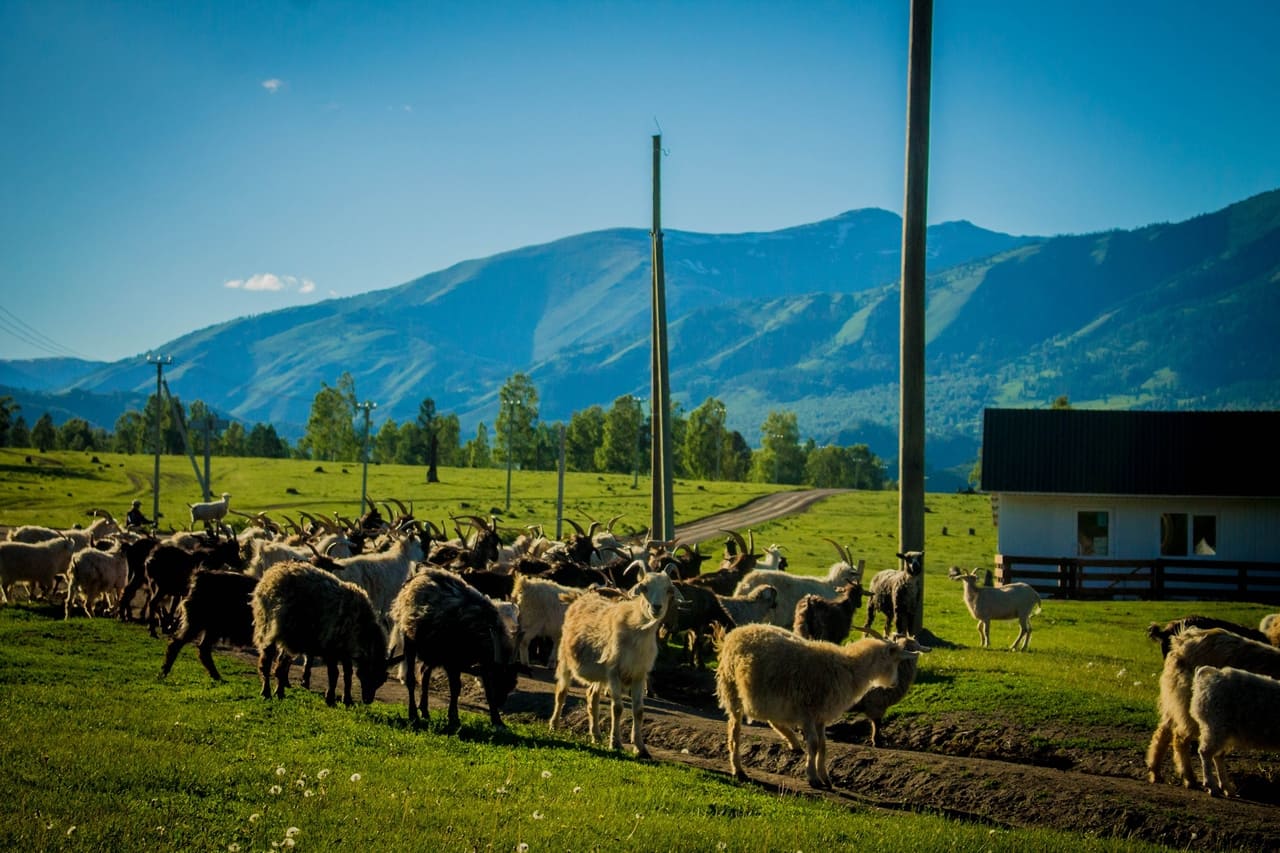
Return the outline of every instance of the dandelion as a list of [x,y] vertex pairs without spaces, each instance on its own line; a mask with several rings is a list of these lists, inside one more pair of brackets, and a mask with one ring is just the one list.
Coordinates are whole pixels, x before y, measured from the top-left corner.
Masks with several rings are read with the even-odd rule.
[[682,748],[680,752],[684,755],[689,755],[690,753],[688,748]]
[[[244,717],[244,713],[243,712],[239,712],[234,715],[234,720],[239,720],[243,718]],[[237,848],[238,850],[238,845]]]
[[306,789],[308,790],[304,790],[303,795],[306,799],[314,796],[314,792],[310,789]]
[[295,781],[295,786],[299,788],[306,788],[306,780],[301,778]]
[[1142,681],[1134,681],[1133,684],[1134,687],[1141,687],[1143,683]]
[[1116,674],[1116,678],[1120,678],[1124,677],[1127,673],[1127,669],[1121,668]]
[[227,850],[231,853],[239,853],[241,847],[239,843],[235,842],[228,843]]
[[276,767],[275,772],[277,776],[284,776],[286,773],[286,768],[282,765]]
[[250,823],[255,823],[262,819],[262,815],[259,813],[254,813],[249,816]]
[[354,783],[355,782],[359,782],[362,778],[360,773],[356,772],[350,776],[350,781]]
[[300,828],[295,826],[291,826],[286,829],[285,835],[289,838],[292,838],[296,836],[301,832]]
[[537,820],[542,820],[545,816],[539,811],[534,811],[532,815],[532,819]]
[[517,846],[518,853],[528,853],[529,849],[529,845],[524,842],[520,842]]
[[291,837],[286,837],[281,843],[281,847],[291,848],[295,846],[295,840]]
[[723,850],[727,849],[727,844],[724,841],[718,842],[717,847],[718,850]]
[[543,770],[540,776],[544,779],[551,779],[552,775],[551,771],[547,770]]
[[283,789],[279,784],[273,785],[268,789],[269,794],[273,795],[277,795],[281,794]]
[[575,794],[581,793],[583,787],[579,786],[575,786],[571,791]]
[[317,774],[317,778],[321,780],[325,779],[330,773],[329,769],[325,768],[320,770]]
[[499,795],[504,795],[508,793],[508,789],[504,786],[501,786],[495,789],[495,793]]

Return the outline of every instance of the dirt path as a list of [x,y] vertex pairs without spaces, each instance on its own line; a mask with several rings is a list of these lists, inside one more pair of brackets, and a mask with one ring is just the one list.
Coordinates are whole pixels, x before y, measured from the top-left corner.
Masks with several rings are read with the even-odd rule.
[[851,491],[847,489],[826,488],[773,493],[756,499],[740,507],[676,527],[675,534],[680,541],[691,544],[724,537],[723,530],[743,531],[748,527],[779,518],[804,512],[815,503],[833,495]]

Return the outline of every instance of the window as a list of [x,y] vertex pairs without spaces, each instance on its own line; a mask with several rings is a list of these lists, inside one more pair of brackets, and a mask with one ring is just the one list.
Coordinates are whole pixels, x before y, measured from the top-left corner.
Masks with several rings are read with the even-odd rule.
[[1161,517],[1160,555],[1173,557],[1193,555],[1198,556],[1213,556],[1217,554],[1216,530],[1216,516],[1181,513],[1164,513]]
[[1109,513],[1105,511],[1083,511],[1077,513],[1077,526],[1078,556],[1106,556],[1109,552]]

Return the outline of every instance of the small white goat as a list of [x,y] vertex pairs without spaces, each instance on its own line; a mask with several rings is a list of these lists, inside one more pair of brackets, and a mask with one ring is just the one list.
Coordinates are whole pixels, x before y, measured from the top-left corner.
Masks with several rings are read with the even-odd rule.
[[1030,616],[1041,611],[1039,594],[1032,587],[1024,583],[1014,583],[993,587],[982,586],[977,567],[967,574],[955,566],[951,566],[947,577],[964,585],[963,599],[969,612],[978,622],[978,629],[982,647],[989,647],[989,625],[992,620],[1019,620],[1020,631],[1010,650],[1027,649],[1032,631],[1030,624]]
[[94,508],[86,513],[95,518],[86,528],[71,528],[62,530],[34,525],[25,525],[10,529],[7,535],[9,541],[22,542],[34,544],[64,537],[73,540],[76,550],[81,550],[91,546],[94,541],[120,532],[120,528],[108,511]]
[[68,617],[78,597],[87,616],[92,618],[94,608],[99,598],[104,598],[108,606],[118,604],[128,581],[128,563],[124,544],[117,541],[110,552],[89,548],[76,552],[71,559],[67,573],[68,589],[64,606],[64,619]]
[[1199,726],[1199,755],[1205,787],[1213,796],[1234,794],[1236,789],[1226,769],[1223,754],[1235,748],[1274,750],[1280,746],[1280,720],[1274,711],[1280,702],[1280,680],[1239,669],[1200,666],[1195,669],[1189,709],[1191,717]]
[[776,588],[770,585],[756,586],[750,593],[743,596],[717,596],[721,605],[733,621],[735,627],[755,623],[768,623],[777,607],[778,594]]
[[556,666],[565,617],[569,603],[584,592],[584,590],[565,586],[546,579],[517,574],[514,581],[511,597],[519,612],[519,624],[517,648],[519,663],[529,666],[529,647],[534,638],[545,637],[551,640],[551,647],[548,658],[548,666],[552,668]]
[[217,530],[221,527],[220,523],[227,513],[229,508],[229,502],[231,495],[227,493],[222,493],[220,500],[201,503],[188,504],[190,512],[192,528],[198,522],[203,522],[206,528],[212,527]]
[[742,718],[764,721],[795,750],[805,752],[808,782],[814,787],[831,787],[826,760],[826,726],[838,719],[872,687],[893,687],[897,682],[900,662],[919,653],[906,648],[906,641],[892,642],[879,638],[867,638],[842,646],[820,641],[807,640],[777,626],[757,624],[731,630],[723,642],[716,676],[718,701],[729,717],[727,734],[730,768],[736,777],[746,779],[739,757]]
[[65,575],[77,546],[69,537],[61,537],[32,544],[14,541],[0,542],[0,602],[9,602],[14,584],[25,583],[33,595],[38,586],[42,595],[49,595],[54,589],[59,577]]
[[784,572],[767,570],[752,570],[736,585],[734,596],[745,596],[758,586],[769,585],[778,589],[777,604],[769,619],[771,624],[788,629],[792,627],[795,607],[805,595],[813,594],[829,600],[838,598],[840,588],[853,583],[860,583],[864,562],[860,560],[855,565],[843,560],[833,565],[825,578],[796,575]]
[[590,738],[596,744],[599,733],[599,704],[601,689],[608,689],[611,699],[611,748],[621,749],[620,726],[624,693],[630,693],[632,712],[631,740],[639,758],[650,757],[643,739],[643,704],[646,682],[657,656],[656,634],[666,614],[679,596],[670,578],[665,573],[648,573],[620,600],[589,592],[575,599],[566,612],[556,675],[555,700],[549,728],[554,731],[561,718],[570,683],[575,680],[585,684]]

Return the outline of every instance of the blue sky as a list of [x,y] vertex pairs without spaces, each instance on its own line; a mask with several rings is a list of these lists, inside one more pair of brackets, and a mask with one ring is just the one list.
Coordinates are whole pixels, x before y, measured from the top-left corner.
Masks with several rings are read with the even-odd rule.
[[[112,360],[144,353],[184,333],[234,317],[388,287],[468,259],[607,227],[649,227],[651,133],[663,129],[663,227],[715,233],[774,230],[869,206],[902,212],[908,0],[856,2],[237,2],[0,1],[0,359],[67,355]],[[934,19],[929,222],[966,219],[986,228],[1020,234],[1080,233],[1186,219],[1279,186],[1280,2],[936,0]]]

